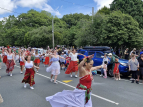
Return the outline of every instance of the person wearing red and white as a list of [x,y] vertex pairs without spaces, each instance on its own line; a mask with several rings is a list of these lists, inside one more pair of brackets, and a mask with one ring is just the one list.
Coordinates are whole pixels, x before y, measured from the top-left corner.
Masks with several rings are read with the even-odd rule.
[[8,75],[12,76],[12,72],[14,68],[15,62],[14,54],[13,54],[11,49],[9,47],[7,54],[7,60],[6,64],[7,70],[6,68],[6,73],[8,73]]
[[85,56],[85,55],[78,53],[76,53],[76,49],[73,49],[72,52],[69,53],[70,58],[71,56],[71,61],[65,73],[66,74],[71,74],[71,78],[72,76],[72,72],[75,72],[75,76],[77,79],[78,75],[77,77],[78,69],[78,61],[77,57],[78,55],[82,55]]
[[19,57],[20,55],[20,64],[21,72],[19,73],[23,74],[24,66],[25,64],[22,57],[23,57],[23,52],[24,51],[20,52]]
[[[35,66],[39,67],[40,63],[40,58],[39,60],[40,56],[38,53],[38,50],[36,50],[35,55],[35,61],[34,59]],[[38,73],[38,68],[37,71]]]

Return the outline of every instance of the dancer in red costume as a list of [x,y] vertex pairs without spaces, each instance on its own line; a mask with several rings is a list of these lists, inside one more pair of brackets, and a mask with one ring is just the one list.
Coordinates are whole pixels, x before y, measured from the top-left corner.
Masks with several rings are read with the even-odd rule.
[[[38,66],[39,68],[40,62],[40,58],[39,60],[40,56],[38,53],[38,50],[36,50],[35,55],[35,61],[34,59],[35,66]],[[38,68],[37,71],[38,73]]]
[[46,65],[44,66],[49,65],[49,52],[48,49],[45,55],[45,60],[44,65]]
[[7,52],[6,54],[7,48],[4,48],[3,53],[3,64],[4,62],[6,66],[7,58]]
[[71,57],[71,61],[65,73],[66,74],[71,74],[71,78],[72,76],[72,72],[75,72],[75,76],[77,79],[78,75],[77,77],[78,69],[78,61],[77,57],[78,55],[82,55],[85,56],[85,55],[78,53],[76,53],[76,49],[73,49],[72,52],[70,52],[69,56]]
[[91,71],[97,70],[98,69],[103,67],[101,66],[93,67],[93,60],[91,59],[93,56],[94,55],[87,57],[89,58],[84,58],[79,65],[79,79],[80,77],[79,84],[78,83],[77,88],[73,91],[69,90],[65,90],[61,92],[59,92],[52,96],[48,97],[46,97],[46,100],[49,101],[52,107],[92,107],[91,94],[91,86],[93,78]]
[[25,83],[24,86],[25,89],[27,87],[27,83],[31,84],[30,85],[30,89],[34,89],[33,86],[35,83],[34,79],[34,75],[35,73],[34,68],[39,69],[39,67],[35,66],[33,61],[31,61],[31,57],[29,54],[26,58],[26,61],[24,57],[25,56],[25,52],[23,56],[22,57],[23,62],[24,60],[26,71],[24,76],[24,80],[23,78],[22,83]]
[[11,49],[9,47],[7,52],[6,50],[7,54],[7,58],[6,67],[7,67],[6,72],[7,73],[11,76],[12,76],[12,72],[14,68],[15,62],[14,54],[13,54]]
[[21,72],[19,73],[23,74],[24,66],[25,64],[22,57],[23,57],[23,53],[25,52],[21,51],[19,55],[20,57],[20,64]]

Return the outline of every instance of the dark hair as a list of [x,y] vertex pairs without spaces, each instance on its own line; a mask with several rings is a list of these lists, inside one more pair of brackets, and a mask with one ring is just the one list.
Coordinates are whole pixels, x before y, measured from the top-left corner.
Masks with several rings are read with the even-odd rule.
[[84,63],[84,67],[86,62],[87,64],[91,62],[93,60],[88,58],[87,57],[87,61]]
[[75,50],[76,52],[76,49],[72,49],[73,52]]
[[31,56],[29,55],[25,57],[26,62],[27,60],[28,56]]
[[107,64],[107,61],[104,61],[104,64]]
[[132,52],[132,54],[135,54],[135,52]]

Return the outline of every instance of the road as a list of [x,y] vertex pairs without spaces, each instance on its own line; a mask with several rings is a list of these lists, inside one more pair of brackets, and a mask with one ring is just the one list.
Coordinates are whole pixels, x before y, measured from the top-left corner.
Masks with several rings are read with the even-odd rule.
[[[58,92],[60,92],[64,90],[74,90],[80,79],[76,78],[70,78],[70,76],[69,75],[65,75],[63,70],[61,70],[61,74],[58,77],[58,84],[54,84],[50,82],[49,77],[50,77],[50,73],[45,72],[46,68],[42,63],[40,66],[40,70],[38,71],[40,72],[35,75],[35,81],[34,90],[29,89],[29,85],[25,90],[23,87],[24,83],[23,85],[21,82],[24,76],[24,74],[20,74],[20,72],[19,63],[17,63],[15,67],[13,72],[13,76],[11,77],[6,75],[5,71],[6,67],[3,63],[2,68],[0,71],[0,75],[3,77],[0,80],[0,93],[4,101],[0,105],[0,107],[51,107],[49,102],[45,101],[45,97],[50,96]],[[130,83],[130,81],[126,79],[120,80],[122,81],[116,81],[112,79],[114,78],[109,78],[105,79],[97,75],[98,76],[94,76],[94,81],[92,85],[92,99],[93,107],[143,107],[143,85],[134,83],[135,84]],[[73,80],[70,82],[66,83],[62,82],[64,80]]]

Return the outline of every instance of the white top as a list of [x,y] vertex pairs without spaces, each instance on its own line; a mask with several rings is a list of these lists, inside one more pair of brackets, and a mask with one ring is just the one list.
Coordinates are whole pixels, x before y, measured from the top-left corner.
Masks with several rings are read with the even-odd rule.
[[74,53],[70,53],[69,57],[70,56],[71,57],[71,61],[77,61],[78,59],[77,60],[78,53],[72,54]]
[[21,55],[20,57],[20,61],[24,62],[23,61]]
[[33,61],[29,61],[31,62],[29,64],[26,60],[25,67],[26,68],[31,68],[35,65],[33,65]]
[[106,60],[108,65],[108,58],[107,57],[105,58],[104,56],[102,64],[103,65]]
[[5,53],[4,51],[4,55],[7,55],[6,51]]
[[12,60],[13,58],[13,54],[11,54],[9,55],[8,53],[7,58],[8,60]]
[[35,57],[38,58],[39,58],[39,53],[37,56],[35,53]]

